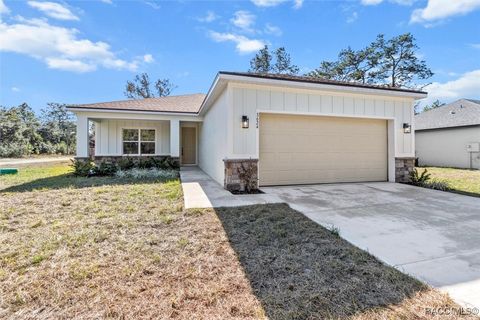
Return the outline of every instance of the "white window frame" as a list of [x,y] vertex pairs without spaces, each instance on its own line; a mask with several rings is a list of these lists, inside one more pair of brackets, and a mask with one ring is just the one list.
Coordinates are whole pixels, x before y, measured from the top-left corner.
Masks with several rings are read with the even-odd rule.
[[[122,155],[125,156],[151,156],[156,155],[157,145],[157,132],[156,128],[140,127],[123,127],[121,130],[121,137]],[[134,141],[127,140],[127,141],[123,140],[123,131],[126,130],[137,130],[138,132],[138,140]],[[155,147],[155,149],[154,153],[150,154],[144,154],[140,153],[141,149],[141,143],[143,142],[154,143]],[[133,153],[127,154],[124,151],[124,143],[127,142],[138,143],[138,148],[137,153]],[[152,141],[142,141],[141,138],[141,130],[153,130],[155,134],[154,140]]]

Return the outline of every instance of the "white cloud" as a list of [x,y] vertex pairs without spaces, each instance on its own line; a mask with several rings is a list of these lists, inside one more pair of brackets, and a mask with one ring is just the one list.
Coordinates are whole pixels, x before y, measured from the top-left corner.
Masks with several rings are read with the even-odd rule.
[[457,15],[463,15],[480,8],[480,0],[457,0],[453,1],[445,0],[428,0],[427,6],[422,9],[418,9],[414,10],[411,16],[410,21],[412,23],[422,23],[436,21],[448,18],[449,17]]
[[294,0],[294,8],[296,9],[300,9],[303,5],[304,0]]
[[382,0],[361,0],[361,4],[366,5],[377,5],[384,1]]
[[200,22],[204,22],[209,23],[214,21],[219,17],[213,11],[209,10],[210,11],[207,11],[206,15],[202,17],[197,18],[198,21]]
[[[362,0],[360,1],[362,5],[370,6],[377,5],[385,1],[383,0]],[[389,0],[389,2],[401,5],[412,5],[416,0]]]
[[247,11],[241,10],[234,13],[234,17],[230,20],[232,24],[241,29],[245,31],[251,32],[254,31],[250,28],[254,25],[256,16]]
[[9,9],[5,4],[3,0],[0,0],[0,14],[7,14],[11,11]]
[[288,1],[286,0],[251,0],[253,4],[259,7],[273,7],[278,5],[282,3]]
[[102,2],[108,4],[113,4],[113,1],[111,0],[99,0]]
[[478,49],[480,49],[480,43],[476,44],[471,44],[472,47]]
[[69,9],[59,3],[51,2],[29,1],[28,0],[28,5],[39,10],[49,17],[61,20],[79,20],[79,18],[72,13]]
[[264,31],[266,34],[269,34],[277,36],[281,36],[282,34],[282,30],[280,28],[269,23],[268,22],[265,26]]
[[20,92],[21,90],[17,87],[12,87],[11,90],[13,92]]
[[209,33],[210,38],[216,42],[225,42],[230,41],[236,43],[236,49],[239,53],[244,54],[254,52],[260,50],[265,45],[265,41],[254,39],[250,39],[242,35],[235,34],[231,33],[222,33],[211,31]]
[[347,23],[351,23],[355,22],[358,18],[358,14],[355,10],[347,19],[346,21]]
[[18,16],[16,24],[9,24],[0,22],[0,51],[11,52],[27,55],[44,62],[50,68],[69,71],[80,72],[87,72],[95,70],[99,66],[112,69],[136,71],[138,67],[139,60],[127,61],[120,59],[110,50],[110,45],[102,41],[94,42],[90,40],[78,38],[79,31],[75,29],[55,26],[50,24],[46,21],[35,19],[28,20]]
[[422,101],[421,105],[423,106],[432,102],[438,99],[443,102],[448,102],[462,98],[480,98],[480,68],[463,74],[458,78],[454,80],[445,82],[443,83],[435,82],[427,86],[424,90],[428,92],[428,98]]
[[75,72],[81,73],[88,72],[96,70],[96,65],[87,63],[80,60],[67,59],[61,58],[46,58],[46,62],[49,68]]
[[151,54],[145,54],[143,57],[143,61],[146,63],[150,63],[154,62],[154,58],[153,57]]

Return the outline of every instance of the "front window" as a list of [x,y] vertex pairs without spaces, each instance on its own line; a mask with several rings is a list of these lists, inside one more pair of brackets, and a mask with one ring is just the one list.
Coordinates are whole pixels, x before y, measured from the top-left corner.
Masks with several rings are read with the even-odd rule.
[[122,133],[123,143],[123,154],[155,154],[155,129],[123,129]]

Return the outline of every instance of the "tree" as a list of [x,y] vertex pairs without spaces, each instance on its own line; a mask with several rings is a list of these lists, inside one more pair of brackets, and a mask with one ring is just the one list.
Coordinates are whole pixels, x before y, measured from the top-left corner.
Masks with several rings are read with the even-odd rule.
[[[260,49],[258,53],[251,59],[249,72],[260,73],[265,73],[288,74],[293,75],[298,74],[300,68],[291,62],[291,58],[284,47],[277,48],[275,51],[269,51],[268,45],[265,45],[264,48]],[[275,58],[275,61],[272,60]]]
[[35,114],[28,104],[24,103],[16,107],[12,107],[8,109],[4,107],[0,107],[0,141],[2,142],[0,145],[0,156],[5,157],[17,157],[39,152],[40,146],[42,139],[37,131],[40,125],[40,123]]
[[398,36],[386,41],[382,34],[378,35],[376,40],[361,50],[356,51],[349,47],[343,50],[341,50],[336,61],[322,61],[318,68],[307,74],[307,76],[329,79],[362,83],[377,84],[383,84],[395,87],[417,87],[415,81],[421,79],[428,79],[433,75],[432,71],[427,67],[425,61],[418,59],[417,55],[418,47],[415,42],[415,38],[409,33]]
[[287,53],[285,48],[283,47],[279,47],[275,52],[276,61],[274,65],[273,69],[275,73],[284,74],[290,74],[294,75],[299,73],[299,67],[293,64],[292,65],[290,54]]
[[155,83],[153,89],[148,73],[143,73],[139,75],[136,75],[133,81],[127,81],[124,94],[127,98],[132,99],[136,99],[149,98],[169,96],[174,88],[177,87],[168,79],[158,79]]
[[392,87],[418,87],[413,80],[422,79],[427,79],[433,76],[433,72],[428,68],[425,61],[418,58],[417,53],[419,48],[414,37],[411,33],[406,33],[385,41],[384,37],[381,33],[377,38],[377,44],[381,51],[381,57],[379,61],[378,72],[379,78],[383,78],[388,85]]
[[261,73],[268,73],[272,71],[272,56],[270,53],[267,45],[265,45],[264,48],[260,49],[258,53],[256,54],[254,58],[251,59],[250,64],[250,72]]
[[[76,126],[73,120],[73,116],[67,110],[65,104],[57,103],[48,103],[46,108],[41,110],[42,116],[42,126],[40,130],[43,140],[57,146],[55,152],[70,154],[72,150],[71,146],[73,145],[76,130]],[[58,146],[63,144],[67,150],[60,150]]]
[[431,105],[427,105],[423,108],[423,112],[435,109],[441,107],[445,105],[445,103],[441,102],[437,99],[438,100],[434,101]]

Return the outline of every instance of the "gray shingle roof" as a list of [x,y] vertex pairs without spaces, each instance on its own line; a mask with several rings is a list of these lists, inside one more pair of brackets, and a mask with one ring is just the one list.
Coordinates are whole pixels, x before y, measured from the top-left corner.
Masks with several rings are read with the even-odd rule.
[[443,128],[476,125],[480,125],[480,101],[469,99],[461,99],[438,108],[423,112],[415,116],[415,130],[421,130]]
[[198,93],[200,94],[194,94],[171,96],[156,98],[151,98],[132,100],[126,100],[106,102],[88,104],[74,105],[70,105],[69,108],[82,109],[110,110],[133,111],[163,112],[176,113],[198,113],[201,106],[206,95]]

